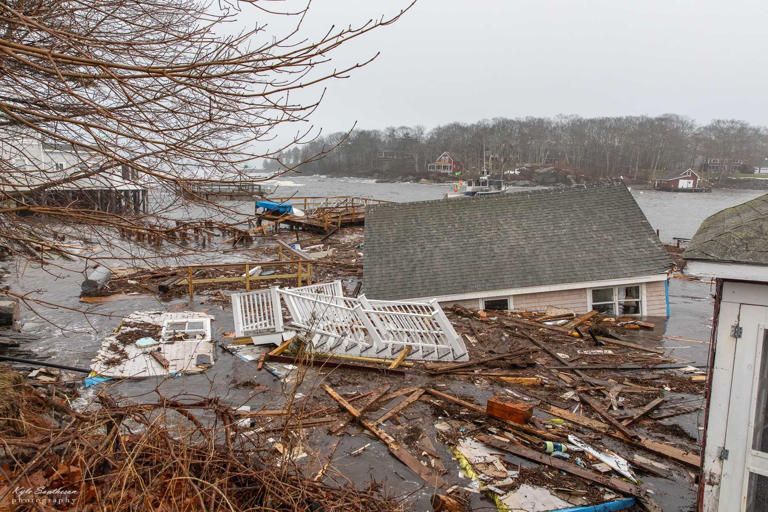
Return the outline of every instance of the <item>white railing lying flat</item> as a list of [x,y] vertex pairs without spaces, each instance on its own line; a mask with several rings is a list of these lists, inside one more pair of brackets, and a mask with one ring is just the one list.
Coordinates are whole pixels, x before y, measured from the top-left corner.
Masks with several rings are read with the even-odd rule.
[[283,321],[279,293],[277,287],[263,290],[232,294],[233,313],[235,328],[235,336],[240,337],[279,332],[283,332]]
[[468,361],[468,355],[464,344],[435,300],[428,302],[405,302],[370,300],[362,296],[355,298],[344,297],[340,281],[290,289],[276,288],[232,295],[236,335],[243,336],[252,333],[264,332],[270,328],[282,330],[282,317],[277,321],[280,311],[280,297],[285,302],[294,326],[308,333],[315,351],[386,358],[394,357],[407,346],[412,347],[408,359],[443,361]]

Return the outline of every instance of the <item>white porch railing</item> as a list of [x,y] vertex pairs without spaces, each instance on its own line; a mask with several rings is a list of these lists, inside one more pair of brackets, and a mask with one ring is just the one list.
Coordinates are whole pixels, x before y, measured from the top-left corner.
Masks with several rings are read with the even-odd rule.
[[[407,346],[412,347],[408,359],[442,361],[468,361],[468,356],[465,345],[436,301],[424,302],[405,302],[370,300],[362,296],[355,298],[344,297],[340,281],[290,289],[274,289],[233,295],[236,336],[243,336],[250,331],[260,332],[278,325],[275,313],[280,313],[280,297],[285,302],[294,326],[308,333],[315,351],[386,358],[395,356]],[[279,326],[282,331],[282,317]]]

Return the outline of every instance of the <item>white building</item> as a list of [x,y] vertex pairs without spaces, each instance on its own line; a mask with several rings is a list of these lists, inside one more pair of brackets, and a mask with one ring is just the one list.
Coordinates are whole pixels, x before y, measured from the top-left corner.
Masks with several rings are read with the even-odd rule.
[[49,140],[30,130],[5,130],[0,139],[0,201],[5,204],[59,205],[64,204],[115,212],[146,212],[147,189],[140,184],[136,171],[125,165],[113,166],[101,153],[80,149],[70,144]]
[[703,222],[684,254],[689,274],[717,278],[713,333],[707,389],[707,414],[704,433],[703,462],[699,496],[699,510],[709,512],[768,511],[768,194],[741,205],[721,211]]

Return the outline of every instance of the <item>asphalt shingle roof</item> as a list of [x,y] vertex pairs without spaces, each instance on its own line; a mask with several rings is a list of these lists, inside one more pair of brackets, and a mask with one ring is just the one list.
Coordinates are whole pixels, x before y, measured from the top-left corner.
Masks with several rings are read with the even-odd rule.
[[768,265],[768,193],[745,203],[721,211],[704,220],[684,251],[683,257],[688,260],[700,260]]
[[588,188],[558,189],[515,193],[486,197],[375,205],[367,208],[365,221],[364,292],[370,299],[404,299],[651,275],[667,272],[671,261],[635,200],[623,184],[611,184]]

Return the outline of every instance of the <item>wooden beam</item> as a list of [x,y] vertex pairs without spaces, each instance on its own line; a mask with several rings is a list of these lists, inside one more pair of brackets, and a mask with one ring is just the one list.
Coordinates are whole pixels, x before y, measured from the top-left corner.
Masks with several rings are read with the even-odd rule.
[[400,352],[395,360],[391,364],[388,368],[391,369],[395,369],[402,364],[404,360],[408,355],[411,351],[412,346],[406,345]]
[[399,460],[431,486],[435,488],[443,488],[448,486],[440,476],[431,469],[421,464],[418,458],[414,456],[397,443],[392,437],[384,432],[368,421],[362,419],[360,413],[329,386],[324,384],[322,388],[364,426],[386,444],[391,453]]
[[280,355],[287,350],[294,340],[295,336],[280,344],[278,347],[269,352],[269,356],[276,356]]
[[[390,389],[390,385],[375,389],[370,397],[357,409],[361,414],[370,407],[384,395]],[[343,419],[336,425],[331,428],[330,433],[340,435],[349,423],[349,417]]]
[[586,395],[580,392],[579,397],[582,402],[587,404],[601,416],[623,434],[627,437],[636,440],[640,439],[638,435],[630,430],[618,420],[612,416],[594,400]]
[[373,422],[373,425],[377,425],[382,423],[386,421],[393,416],[398,413],[417,400],[425,393],[424,389],[418,389],[415,391],[404,400]]
[[650,402],[629,418],[621,422],[625,426],[627,426],[634,422],[660,405],[664,402],[664,397],[658,397]]
[[598,314],[597,310],[593,310],[582,315],[577,317],[570,322],[566,323],[563,327],[567,329],[571,330],[589,320]]
[[629,438],[618,432],[613,431],[608,424],[584,416],[541,403],[538,408],[548,413],[584,427],[603,433],[632,445],[644,448],[647,450],[674,460],[695,468],[699,468],[701,461],[699,455],[641,436],[636,440]]
[[438,375],[451,372],[460,369],[471,367],[482,364],[503,359],[521,356],[533,352],[531,349],[522,349],[524,350],[519,350],[495,355],[479,359],[469,362],[452,364],[433,369],[428,370],[429,375]]
[[515,443],[502,441],[496,438],[486,435],[479,435],[475,437],[480,441],[492,447],[511,453],[515,455],[565,472],[592,482],[621,493],[639,497],[645,497],[645,493],[640,487],[615,477],[606,477],[558,458],[552,457]]

